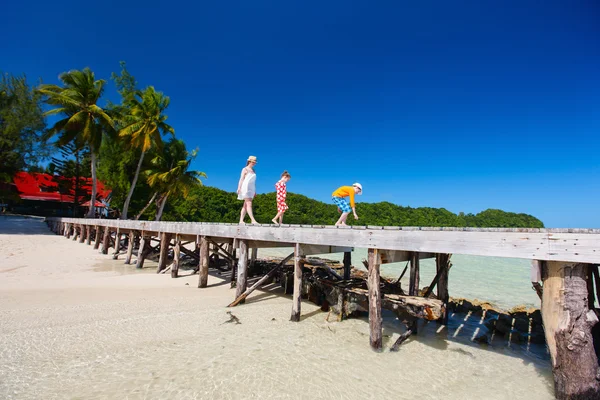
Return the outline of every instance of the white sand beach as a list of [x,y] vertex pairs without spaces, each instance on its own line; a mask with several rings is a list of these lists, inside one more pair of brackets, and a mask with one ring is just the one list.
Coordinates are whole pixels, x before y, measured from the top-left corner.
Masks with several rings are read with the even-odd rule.
[[[92,247],[52,234],[42,222],[32,219],[0,218],[0,399],[11,399],[335,399],[549,399],[553,398],[552,379],[547,359],[538,358],[510,344],[485,346],[471,342],[471,335],[456,322],[444,329],[435,323],[424,325],[421,334],[407,341],[397,353],[370,351],[366,320],[352,319],[341,322],[327,322],[325,313],[311,303],[303,302],[301,323],[290,322],[291,302],[275,285],[252,294],[246,303],[233,309],[225,308],[235,295],[229,284],[211,273],[208,289],[197,289],[197,274],[173,279],[168,275],[156,275],[151,261],[142,272],[96,251]],[[392,318],[385,318],[384,346],[387,350],[402,330]],[[228,310],[236,315],[242,324],[228,323]]]

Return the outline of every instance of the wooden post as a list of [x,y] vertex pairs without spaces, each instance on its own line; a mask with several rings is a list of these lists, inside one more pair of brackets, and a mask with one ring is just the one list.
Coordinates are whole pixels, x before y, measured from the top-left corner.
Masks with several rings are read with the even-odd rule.
[[132,229],[129,234],[128,243],[128,245],[126,257],[124,263],[126,264],[130,264],[133,253],[135,241],[135,233]]
[[87,226],[83,224],[81,225],[80,226],[80,232],[79,243],[84,243],[86,239],[86,230]]
[[86,230],[86,243],[87,245],[91,245],[92,233],[92,227],[93,226],[89,225]]
[[70,225],[67,223],[64,224],[64,229],[63,236],[67,238],[69,237],[70,233]]
[[438,299],[442,301],[445,306],[443,315],[440,321],[443,325],[447,325],[448,321],[448,307],[449,297],[448,284],[449,270],[451,266],[450,257],[452,256],[449,254],[438,253],[436,256],[436,269],[439,275],[437,286],[437,295]]
[[238,269],[237,273],[236,288],[236,298],[243,294],[246,289],[247,283],[248,252],[248,244],[246,240],[240,240],[239,253]]
[[199,265],[199,279],[198,288],[207,288],[209,265],[209,245],[208,240],[206,236],[202,236],[200,239],[200,249],[199,256],[200,254]]
[[112,257],[114,260],[118,259],[118,257],[120,249],[120,245],[121,237],[120,229],[121,228],[117,227],[115,235],[114,244],[114,250],[112,256]]
[[344,270],[344,277],[343,275],[344,280],[350,280],[351,276],[351,252],[346,252],[345,251],[343,260]]
[[169,248],[173,234],[164,232],[160,234],[160,248],[158,265],[157,269],[157,273],[160,273],[167,268],[168,260],[168,256]]
[[236,256],[237,251],[236,244],[237,239],[233,239],[233,241],[231,245],[231,253],[233,256],[232,264],[231,269],[232,273],[231,274],[231,287],[234,287],[236,284],[237,274],[238,264]]
[[100,249],[99,248],[101,241],[101,237],[102,229],[100,226],[96,226],[95,241],[94,246],[94,250]]
[[80,233],[80,225],[76,224],[74,224],[73,229],[73,241],[77,241],[78,238]]
[[300,321],[301,309],[301,301],[302,279],[302,271],[303,263],[302,256],[300,252],[300,244],[296,242],[294,249],[294,277],[293,296],[292,311],[290,320],[294,322]]
[[380,255],[378,249],[369,248],[368,251],[368,261],[369,267],[367,284],[368,282],[369,311],[370,346],[371,344],[372,349],[379,351],[382,349],[382,323],[381,304],[380,281]]
[[171,277],[173,278],[177,278],[178,276],[178,272],[180,264],[181,242],[181,236],[178,234],[176,234],[174,250],[174,256],[173,263],[171,269]]
[[409,291],[409,295],[414,296],[418,296],[419,290],[419,272],[420,267],[419,260],[419,252],[410,252],[410,274]]
[[138,255],[136,263],[136,268],[139,269],[143,268],[144,261],[147,254],[147,247],[149,247],[150,237],[145,235],[142,231],[141,239],[138,251]]
[[110,240],[109,242],[110,236],[110,227],[106,226],[108,227],[105,227],[102,244],[101,254],[108,254],[108,250],[110,246]]
[[551,357],[555,388],[555,395],[557,399],[600,399],[600,370],[594,349],[592,333],[592,328],[598,321],[596,313],[588,308],[588,291],[587,280],[589,264],[550,261],[546,261],[543,273],[542,315],[546,340]]

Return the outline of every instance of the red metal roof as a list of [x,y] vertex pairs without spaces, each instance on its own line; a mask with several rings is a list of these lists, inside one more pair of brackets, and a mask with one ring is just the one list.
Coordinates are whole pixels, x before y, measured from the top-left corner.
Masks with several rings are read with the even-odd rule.
[[[74,198],[75,184],[75,178],[68,178],[41,173],[17,172],[14,177],[13,181],[17,188],[20,197],[24,200],[52,201],[63,202],[73,202]],[[97,192],[100,199],[106,198],[110,192],[101,181],[97,181]],[[91,193],[91,178],[80,178],[84,183],[80,189],[89,196]],[[65,181],[71,181],[68,189],[64,189],[66,185],[63,185],[63,194],[59,190],[59,184]]]

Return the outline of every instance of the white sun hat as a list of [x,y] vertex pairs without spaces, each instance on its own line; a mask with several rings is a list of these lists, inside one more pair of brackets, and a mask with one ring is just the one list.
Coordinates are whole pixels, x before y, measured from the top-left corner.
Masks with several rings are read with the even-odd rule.
[[358,183],[355,183],[351,186],[359,188],[360,192],[359,191],[358,195],[362,195],[362,186],[361,184],[357,182]]

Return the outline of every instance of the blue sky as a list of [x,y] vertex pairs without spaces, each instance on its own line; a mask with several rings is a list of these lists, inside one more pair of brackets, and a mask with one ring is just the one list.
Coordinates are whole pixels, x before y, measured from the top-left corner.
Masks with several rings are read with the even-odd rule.
[[[257,191],[268,192],[285,168],[293,175],[288,190],[327,202],[336,187],[356,181],[363,183],[365,202],[387,201],[406,206],[444,207],[454,212],[477,212],[490,208],[529,213],[541,219],[548,227],[600,227],[600,164],[598,154],[600,140],[600,5],[595,1],[397,1],[254,1],[220,2],[140,1],[102,2],[7,2],[3,7],[4,40],[0,42],[0,71],[26,74],[30,80],[57,84],[59,72],[90,66],[98,78],[108,79],[123,59],[142,87],[152,85],[171,97],[168,120],[189,146],[201,150],[194,168],[208,173],[206,184],[233,191],[247,156],[259,157]],[[112,87],[106,93],[107,99],[118,100]]]

